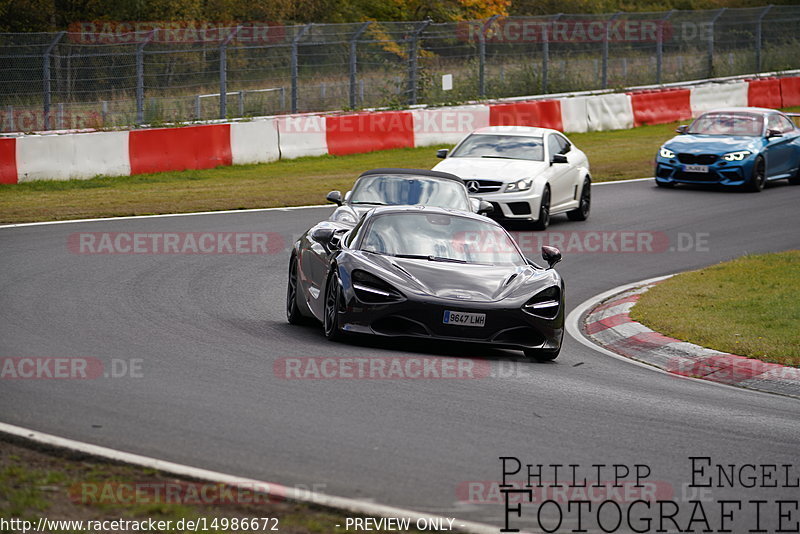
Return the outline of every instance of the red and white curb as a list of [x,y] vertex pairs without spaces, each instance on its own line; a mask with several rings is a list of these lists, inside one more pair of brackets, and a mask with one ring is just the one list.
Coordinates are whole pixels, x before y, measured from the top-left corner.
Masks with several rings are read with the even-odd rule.
[[800,398],[800,369],[766,362],[710,349],[665,336],[632,319],[629,313],[642,294],[665,278],[664,277],[645,281],[617,290],[601,299],[595,299],[591,306],[586,306],[577,322],[581,334],[596,344],[616,354],[653,366],[671,374]]

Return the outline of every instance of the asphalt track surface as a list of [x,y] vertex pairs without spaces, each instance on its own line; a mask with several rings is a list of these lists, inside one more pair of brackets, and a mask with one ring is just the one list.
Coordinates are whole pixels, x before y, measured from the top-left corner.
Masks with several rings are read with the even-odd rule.
[[[289,239],[330,214],[332,207],[0,228],[0,357],[95,357],[104,361],[141,359],[141,376],[88,380],[0,380],[0,421],[82,441],[175,462],[283,484],[304,486],[331,494],[498,525],[503,524],[503,505],[466,503],[460,490],[467,481],[498,481],[502,475],[499,456],[515,456],[529,464],[578,464],[577,475],[594,477],[593,464],[648,464],[652,481],[663,481],[667,490],[658,497],[684,502],[693,497],[769,501],[761,511],[762,528],[776,529],[779,515],[774,500],[797,499],[797,488],[681,488],[692,480],[689,457],[710,456],[713,464],[792,464],[795,477],[800,469],[800,403],[793,399],[671,377],[600,354],[567,337],[560,358],[549,364],[516,363],[518,353],[471,346],[369,341],[335,343],[325,340],[320,327],[287,325],[284,310],[288,248],[268,255],[80,255],[67,249],[69,234],[89,232],[275,232]],[[566,279],[568,309],[612,287],[652,277],[697,268],[745,254],[800,248],[800,188],[777,183],[758,194],[691,189],[661,190],[648,181],[595,186],[591,218],[582,224],[555,216],[550,231],[655,232],[659,244],[666,234],[671,243],[659,251],[582,253],[566,246],[559,270]],[[280,357],[470,356],[489,359],[496,377],[468,380],[287,380],[274,375],[273,362]],[[534,529],[538,504],[524,504],[517,525]],[[734,517],[734,531],[744,532],[754,513]],[[565,511],[562,531],[575,526],[576,515]],[[584,528],[598,532],[598,525],[585,519]],[[718,507],[705,509],[710,518],[719,517]],[[700,250],[686,244],[700,236]],[[604,470],[600,479],[611,479],[614,472]],[[542,516],[556,518],[551,508]]]

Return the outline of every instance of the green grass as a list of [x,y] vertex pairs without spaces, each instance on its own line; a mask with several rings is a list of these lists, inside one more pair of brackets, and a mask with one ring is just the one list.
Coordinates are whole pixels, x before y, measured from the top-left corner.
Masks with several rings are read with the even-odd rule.
[[[221,167],[213,169],[170,172],[121,177],[101,177],[89,180],[40,181],[11,185],[0,185],[0,223],[14,223],[85,218],[293,206],[325,203],[325,194],[332,189],[348,190],[360,172],[373,168],[385,167],[432,168],[439,160],[435,156],[436,150],[450,145],[439,145],[428,147],[399,149],[344,156],[307,157],[262,164]],[[675,135],[677,123],[645,126],[628,130],[569,134],[570,138],[589,158],[593,180],[598,182],[639,178],[652,176],[655,153],[659,146]]]
[[[359,515],[290,501],[277,501],[197,504],[188,492],[188,502],[154,502],[153,493],[143,500],[135,498],[135,492],[117,493],[112,489],[106,492],[104,483],[113,482],[154,486],[166,482],[171,484],[179,481],[174,476],[155,470],[107,462],[83,456],[73,456],[49,449],[27,448],[17,440],[9,442],[0,440],[0,517],[7,519],[18,518],[36,523],[40,517],[55,520],[107,520],[112,519],[173,521],[173,527],[165,532],[178,532],[174,525],[181,519],[194,520],[205,518],[210,532],[226,532],[210,528],[213,518],[278,518],[279,531],[291,534],[321,534],[344,532],[344,528],[336,528],[337,523],[343,525],[346,517],[359,517]],[[82,498],[81,484],[94,484],[88,494],[101,496],[99,500]],[[258,529],[228,530],[232,532],[265,532],[260,521]]]
[[677,275],[657,285],[644,294],[630,312],[632,318],[665,335],[721,351],[786,365],[800,366],[800,331],[797,326],[800,315],[800,249],[776,254],[751,255],[696,271]]

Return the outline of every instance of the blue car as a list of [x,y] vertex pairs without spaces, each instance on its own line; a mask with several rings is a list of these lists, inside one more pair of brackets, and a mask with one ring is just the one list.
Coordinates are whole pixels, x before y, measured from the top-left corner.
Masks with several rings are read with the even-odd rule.
[[697,184],[717,184],[724,186],[737,187],[757,192],[762,190],[766,182],[787,178],[791,184],[800,185],[800,131],[785,113],[771,109],[744,107],[720,109],[707,112],[694,120],[690,126],[682,126],[677,129],[679,134],[661,147],[656,158],[655,179],[658,186],[671,187],[678,183]]

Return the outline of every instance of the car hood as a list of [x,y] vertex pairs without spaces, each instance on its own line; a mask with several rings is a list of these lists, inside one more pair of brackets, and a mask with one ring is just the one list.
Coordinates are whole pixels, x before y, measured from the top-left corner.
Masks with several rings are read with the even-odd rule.
[[406,288],[418,293],[466,303],[473,302],[495,302],[506,298],[532,294],[539,285],[542,289],[559,283],[558,275],[552,270],[544,271],[528,266],[503,266],[455,263],[370,255],[373,262],[391,276],[385,277],[387,282],[399,285],[398,289]]
[[726,136],[694,135],[688,134],[675,137],[663,145],[667,148],[675,152],[698,154],[722,154],[738,150],[750,150],[759,147],[761,138],[749,136]]
[[454,174],[465,180],[474,179],[480,179],[501,180],[507,182],[536,176],[548,168],[548,164],[539,161],[517,160],[489,158],[450,157],[437,164],[432,170],[447,172]]

